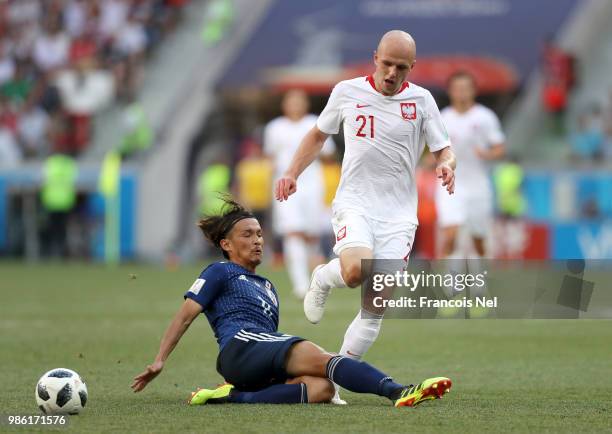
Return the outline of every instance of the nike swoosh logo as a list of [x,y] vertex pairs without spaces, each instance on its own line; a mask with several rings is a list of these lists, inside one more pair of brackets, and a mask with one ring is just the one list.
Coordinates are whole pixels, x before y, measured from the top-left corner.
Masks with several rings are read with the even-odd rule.
[[369,104],[358,104],[357,103],[356,108],[362,108],[370,106]]

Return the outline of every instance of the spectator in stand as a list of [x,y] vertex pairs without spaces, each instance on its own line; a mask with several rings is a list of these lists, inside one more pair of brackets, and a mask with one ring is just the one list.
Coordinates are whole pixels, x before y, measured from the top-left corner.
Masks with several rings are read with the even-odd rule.
[[[117,97],[129,102],[134,100],[142,82],[144,59],[174,24],[187,0],[0,0],[0,95],[3,99],[0,111],[0,123],[9,129],[13,141],[22,147],[19,153],[31,157],[43,157],[53,148],[76,154],[88,144],[91,134],[91,116]],[[5,144],[5,150],[13,147]],[[12,141],[3,139],[6,144]]]
[[6,37],[7,30],[9,26],[8,14],[9,6],[8,8],[8,3],[5,1],[0,1],[0,38]]
[[113,45],[113,52],[119,61],[115,69],[117,85],[117,96],[124,100],[129,100],[133,99],[142,81],[144,56],[147,45],[147,37],[141,16],[137,13],[138,9],[133,9],[128,18],[117,32]]
[[98,32],[104,44],[111,44],[115,36],[125,24],[129,13],[129,3],[125,0],[106,0],[99,3],[100,11],[98,30]]
[[165,24],[167,29],[170,30],[176,27],[182,17],[182,10],[187,4],[190,0],[163,0],[163,5],[165,10],[166,20]]
[[55,82],[60,93],[63,108],[67,115],[70,131],[67,145],[67,149],[57,149],[74,155],[81,151],[88,144],[91,134],[91,117],[97,112],[104,108],[112,101],[114,93],[114,81],[112,76],[109,72],[99,68],[95,57],[88,55],[74,58],[74,69],[69,69],[61,72]]
[[553,123],[552,129],[555,134],[563,134],[563,119],[567,106],[568,95],[575,83],[575,70],[574,66],[575,62],[573,56],[561,48],[554,42],[552,37],[545,39],[542,56],[542,63],[543,81],[542,100],[545,110],[552,115]]
[[31,157],[42,158],[48,155],[50,151],[49,140],[49,129],[50,119],[47,113],[39,106],[31,102],[25,104],[21,112],[18,122],[18,138],[25,157],[27,158]]
[[56,16],[51,16],[46,19],[43,33],[37,38],[34,44],[32,56],[37,67],[43,72],[51,75],[67,64],[69,56],[70,42],[70,38],[63,32],[60,19]]
[[603,152],[607,160],[612,161],[612,88],[611,88],[608,95],[608,102],[604,110],[602,117],[602,126],[604,134],[604,147]]
[[8,44],[0,38],[0,85],[1,85],[9,81],[13,78],[15,71],[15,63],[10,51]]
[[11,134],[15,135],[17,130],[18,120],[18,113],[15,108],[15,105],[10,102],[4,95],[0,95],[0,127],[5,128],[10,131]]
[[22,156],[18,144],[15,140],[12,131],[0,126],[0,169],[15,167],[20,164]]
[[96,4],[85,0],[69,0],[65,7],[63,16],[64,22],[64,26],[68,35],[73,38],[77,38],[83,35],[88,29],[90,18],[95,16],[95,8],[92,7]]
[[35,23],[40,20],[43,14],[42,4],[40,0],[9,0],[8,2],[10,5],[8,12],[8,17],[12,26],[23,26],[31,23]]
[[27,60],[18,60],[15,64],[15,71],[12,78],[0,86],[0,93],[10,101],[19,105],[23,104],[34,97],[33,92],[35,89],[36,82],[32,63]]
[[49,116],[45,110],[40,106],[40,95],[42,81],[36,81],[35,76],[34,66],[29,59],[17,59],[15,73],[12,79],[0,86],[0,94],[8,106],[13,107],[13,112],[8,118],[14,130],[15,138],[21,147],[24,158],[38,158],[46,156],[49,151],[49,138],[48,134]]
[[571,156],[574,161],[594,161],[600,159],[603,153],[604,137],[601,121],[598,115],[601,111],[595,107],[589,112],[583,113],[578,116],[577,125],[575,131],[571,134],[569,139],[571,148]]

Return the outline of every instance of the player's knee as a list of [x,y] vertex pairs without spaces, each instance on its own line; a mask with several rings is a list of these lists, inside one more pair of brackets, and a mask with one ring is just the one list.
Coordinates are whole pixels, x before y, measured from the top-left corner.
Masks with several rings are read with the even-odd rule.
[[329,353],[322,353],[312,360],[313,374],[319,377],[325,377],[327,370],[327,365],[332,357]]
[[345,283],[350,287],[355,287],[361,284],[362,279],[361,272],[361,266],[360,261],[356,261],[348,264],[342,268],[341,272]]

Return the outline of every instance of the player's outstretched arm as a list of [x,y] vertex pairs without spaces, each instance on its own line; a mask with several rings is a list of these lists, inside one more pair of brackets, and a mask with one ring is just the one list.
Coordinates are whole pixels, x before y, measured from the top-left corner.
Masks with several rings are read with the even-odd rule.
[[456,161],[454,153],[450,147],[446,147],[433,153],[436,159],[436,174],[438,178],[442,180],[442,186],[445,186],[449,194],[453,194],[455,185],[455,176],[454,171],[456,167]]
[[134,392],[138,392],[144,389],[147,385],[150,382],[160,374],[163,368],[165,361],[176,346],[183,335],[198,314],[202,312],[202,306],[190,299],[186,299],[163,336],[158,354],[152,364],[147,366],[146,370],[134,378],[134,380],[131,386]]
[[289,196],[297,191],[297,179],[302,172],[316,159],[321,150],[328,135],[324,133],[315,125],[306,135],[303,139],[295,154],[289,167],[283,176],[275,182],[275,198],[281,202],[288,199]]

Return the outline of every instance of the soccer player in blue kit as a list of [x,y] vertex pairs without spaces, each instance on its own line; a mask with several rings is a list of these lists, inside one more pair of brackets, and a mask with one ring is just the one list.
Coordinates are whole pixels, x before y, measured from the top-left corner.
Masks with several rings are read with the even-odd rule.
[[259,223],[252,213],[228,198],[221,215],[206,217],[198,223],[207,239],[220,249],[227,260],[209,265],[184,295],[185,301],[164,334],[155,361],[142,373],[134,378],[132,389],[137,393],[160,374],[168,357],[192,322],[201,313],[205,313],[221,349],[217,359],[217,371],[223,376],[227,383],[214,389],[200,389],[193,393],[189,401],[190,405],[233,403],[329,403],[334,394],[333,382],[353,392],[374,394],[389,398],[396,407],[413,406],[427,400],[439,398],[451,388],[451,380],[445,377],[430,378],[417,385],[404,385],[394,382],[392,378],[367,363],[328,353],[310,341],[278,332],[279,306],[277,293],[272,283],[264,277],[255,274],[256,267],[261,263],[264,243]]

